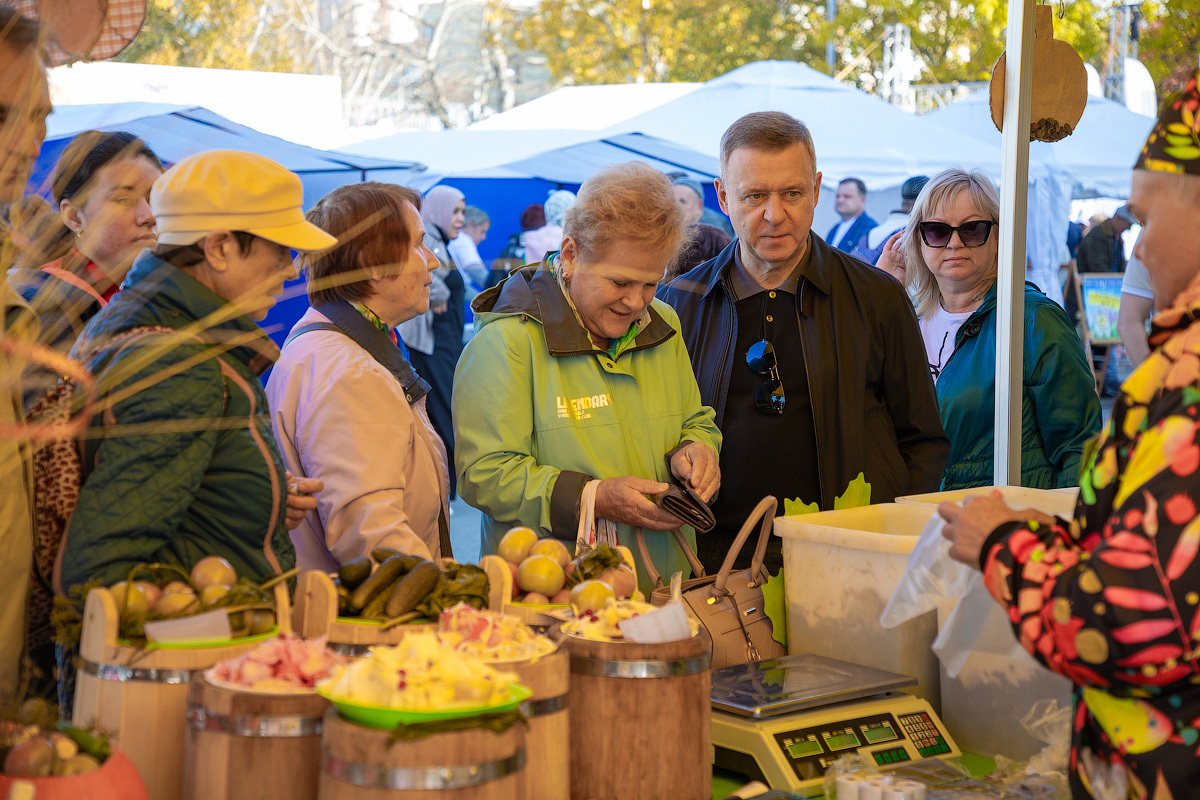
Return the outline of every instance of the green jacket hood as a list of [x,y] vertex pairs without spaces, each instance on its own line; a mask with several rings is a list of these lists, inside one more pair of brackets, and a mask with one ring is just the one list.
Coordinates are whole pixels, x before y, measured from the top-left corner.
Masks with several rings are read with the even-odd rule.
[[[542,325],[550,355],[556,357],[588,354],[597,350],[566,299],[547,262],[522,267],[499,284],[479,294],[472,303],[477,332],[490,323],[503,317],[524,316],[535,320]],[[648,308],[649,322],[637,335],[625,352],[657,346],[677,333],[656,306],[662,301],[655,299]]]

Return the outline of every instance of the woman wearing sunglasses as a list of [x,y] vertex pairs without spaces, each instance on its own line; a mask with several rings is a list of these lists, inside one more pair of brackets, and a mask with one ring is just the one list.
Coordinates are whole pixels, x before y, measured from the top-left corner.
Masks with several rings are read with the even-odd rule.
[[[561,248],[537,264],[528,265],[474,299],[477,330],[457,366],[452,397],[456,438],[455,462],[462,499],[484,512],[482,552],[494,552],[504,532],[517,524],[575,544],[585,487],[595,480],[595,519],[614,522],[620,543],[633,546],[633,526],[643,527],[652,561],[662,575],[689,570],[682,552],[669,533],[683,522],[650,499],[667,490],[673,477],[687,483],[706,502],[714,497],[721,481],[717,453],[721,440],[712,408],[703,405],[674,310],[654,297],[657,284],[687,237],[683,217],[669,179],[647,165],[632,163],[603,168],[582,184],[576,204],[566,213]],[[651,588],[639,563],[643,592]]]
[[[993,473],[999,197],[993,181],[983,173],[949,169],[930,180],[914,204],[908,227],[895,247],[887,246],[878,266],[895,275],[903,275],[913,295],[931,372],[935,381],[943,425],[952,445],[943,481],[943,490],[994,485]],[[1026,281],[1024,296],[1024,344],[1022,410],[1021,484],[1026,487],[1051,488],[1077,486],[1084,443],[1101,429],[1101,411],[1094,380],[1077,333],[1063,310],[1033,284]]]

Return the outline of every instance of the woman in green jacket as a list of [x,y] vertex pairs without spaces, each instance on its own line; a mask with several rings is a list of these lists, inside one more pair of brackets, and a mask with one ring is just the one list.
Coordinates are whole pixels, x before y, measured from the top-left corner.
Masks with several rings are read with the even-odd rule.
[[[455,373],[453,405],[459,490],[465,500],[484,513],[482,552],[493,552],[502,534],[514,525],[527,525],[542,535],[576,542],[582,490],[596,479],[595,517],[617,523],[620,542],[631,546],[633,525],[645,529],[652,561],[665,577],[688,567],[668,531],[683,524],[649,499],[667,489],[672,476],[689,483],[704,500],[711,500],[721,483],[717,455],[721,440],[712,409],[703,405],[673,309],[654,299],[655,288],[686,237],[686,229],[669,180],[648,166],[630,163],[604,169],[585,181],[565,221],[562,248],[539,264],[527,266],[474,300],[477,333],[465,350]],[[650,588],[639,564],[643,590]]]
[[[983,173],[949,168],[929,181],[915,202],[906,231],[889,241],[878,267],[906,279],[913,294],[938,397],[943,425],[952,445],[943,480],[943,490],[993,485],[994,427],[999,198],[993,181]],[[1100,431],[1101,411],[1093,377],[1077,333],[1062,309],[1034,286],[1026,282],[1024,296],[1021,486],[1044,489],[1077,486],[1085,442]]]

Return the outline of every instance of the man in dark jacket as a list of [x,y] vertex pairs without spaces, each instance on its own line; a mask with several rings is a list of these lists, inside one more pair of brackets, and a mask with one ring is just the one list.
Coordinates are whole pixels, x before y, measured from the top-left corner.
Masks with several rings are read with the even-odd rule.
[[292,568],[296,559],[285,521],[289,488],[259,376],[277,359],[278,351],[258,325],[295,272],[290,250],[306,252],[336,245],[336,239],[306,221],[301,208],[303,189],[299,178],[271,160],[255,154],[218,150],[186,157],[156,180],[149,199],[158,223],[158,246],[136,259],[122,292],[88,323],[73,352],[97,377],[105,411],[92,420],[93,434],[85,438],[84,483],[63,544],[54,581],[63,589],[97,578],[110,585],[142,562],[166,562],[188,570],[206,554],[226,557],[240,576],[256,581]]
[[[721,454],[722,490],[713,507],[719,526],[697,543],[707,571],[719,566],[740,526],[759,499],[766,494],[827,509],[860,474],[870,483],[872,502],[889,502],[897,496],[938,490],[948,451],[917,321],[906,293],[893,278],[835,249],[810,230],[821,183],[811,137],[803,123],[781,112],[761,112],[743,116],[726,131],[721,142],[721,177],[716,183],[719,202],[733,223],[738,237],[718,256],[663,287],[658,295],[676,309],[704,403],[713,407],[725,441]],[[773,569],[781,565],[780,540],[773,536],[767,562]]]

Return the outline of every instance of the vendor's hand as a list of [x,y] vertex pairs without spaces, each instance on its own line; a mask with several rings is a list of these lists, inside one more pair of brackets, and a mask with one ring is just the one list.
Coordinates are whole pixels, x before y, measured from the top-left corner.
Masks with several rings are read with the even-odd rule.
[[658,481],[627,476],[600,481],[596,494],[595,507],[595,517],[658,531],[679,528],[684,524],[682,520],[657,506],[647,495],[657,495],[667,490],[669,485]]
[[310,495],[323,490],[324,486],[322,481],[314,479],[302,479],[296,482],[290,473],[285,473],[288,487],[285,514],[286,525],[289,530],[295,529],[304,519],[308,511],[317,509],[317,499]]
[[681,481],[686,483],[707,503],[714,497],[720,486],[720,477],[719,458],[711,448],[701,442],[690,442],[673,454],[670,464],[671,472]]
[[879,258],[875,265],[877,269],[886,272],[896,278],[902,285],[906,285],[906,254],[902,239],[905,229],[901,229],[892,235],[886,242]]
[[1024,522],[1033,520],[1043,524],[1054,524],[1054,518],[1033,509],[1014,510],[1005,503],[999,491],[987,495],[968,497],[961,506],[950,502],[940,503],[938,512],[946,522],[943,528],[943,536],[952,542],[949,553],[951,557],[975,569],[979,568],[980,553],[987,538],[1001,525],[1007,522]]

